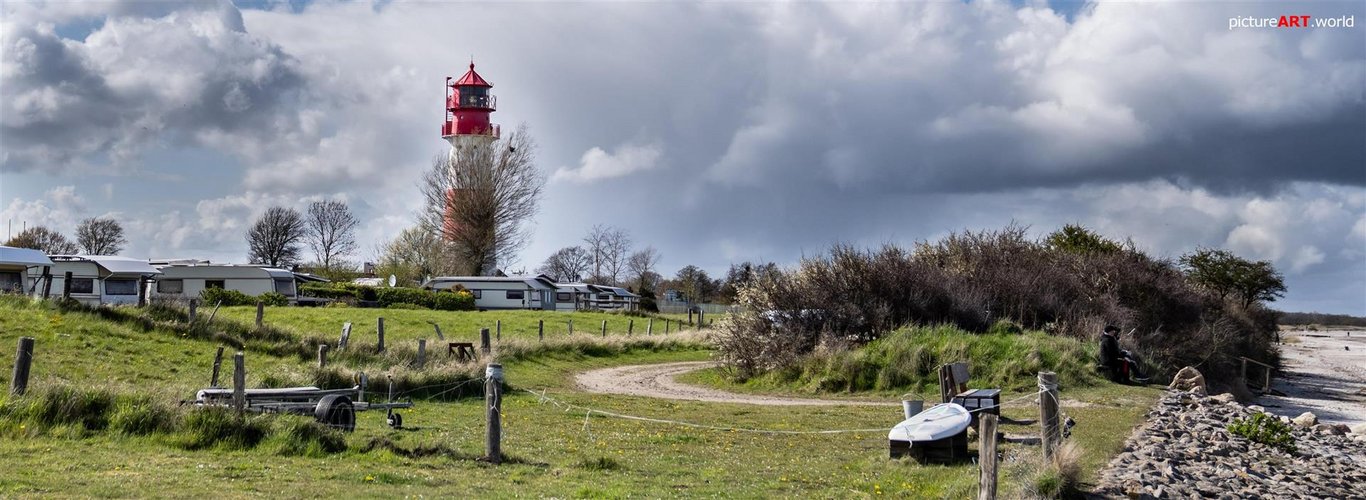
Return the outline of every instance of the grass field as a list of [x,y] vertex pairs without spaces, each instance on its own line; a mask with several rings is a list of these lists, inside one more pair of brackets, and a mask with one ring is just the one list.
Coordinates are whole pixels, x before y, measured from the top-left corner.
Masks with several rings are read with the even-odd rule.
[[[483,402],[476,398],[445,402],[417,400],[417,408],[404,412],[406,429],[388,429],[380,412],[359,413],[357,432],[346,437],[347,450],[336,454],[296,455],[265,445],[250,449],[213,448],[190,451],[177,446],[178,435],[127,436],[107,431],[90,433],[8,428],[0,432],[0,496],[64,495],[79,496],[426,496],[512,496],[601,497],[720,496],[749,497],[792,496],[837,497],[891,495],[922,497],[966,497],[975,491],[976,469],[974,465],[926,466],[886,459],[886,429],[901,419],[899,407],[777,407],[689,402],[581,393],[573,387],[572,374],[595,367],[708,359],[711,352],[688,344],[620,344],[612,350],[587,349],[571,342],[530,352],[505,363],[509,391],[503,405],[504,451],[511,461],[496,467],[474,460],[483,453]],[[69,312],[5,298],[0,305],[0,377],[8,378],[17,336],[37,337],[32,387],[68,383],[147,393],[166,400],[182,399],[206,383],[215,341],[177,335],[173,330],[159,327],[146,330],[110,322],[88,313]],[[267,322],[288,331],[334,337],[342,320],[365,324],[384,313],[388,335],[405,340],[424,335],[427,317],[464,332],[490,318],[504,318],[504,336],[526,337],[525,325],[539,319],[530,312],[442,313],[429,311],[280,308],[267,311]],[[1079,422],[1072,439],[1083,447],[1083,467],[1091,472],[1114,453],[1159,391],[1155,389],[1103,385],[1074,391],[1063,387],[1064,411]],[[724,427],[781,430],[879,429],[847,434],[784,435],[696,429],[679,425],[614,418],[582,408]],[[1029,479],[1019,466],[1035,451],[1008,444],[1002,482],[1007,494],[1018,494]],[[307,360],[251,352],[249,373],[307,370]],[[220,317],[250,322],[253,308],[220,310]],[[1027,419],[1037,411],[1029,405],[1007,408],[1006,415]],[[1025,433],[1034,429],[1005,427],[1004,432]],[[537,396],[577,406],[569,409]],[[357,314],[343,319],[328,314]]]

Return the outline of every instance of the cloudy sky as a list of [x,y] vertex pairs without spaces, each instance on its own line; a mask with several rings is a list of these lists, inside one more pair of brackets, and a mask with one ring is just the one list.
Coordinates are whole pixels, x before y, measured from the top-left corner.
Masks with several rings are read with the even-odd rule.
[[[550,179],[530,244],[515,267],[533,268],[556,248],[576,243],[594,223],[615,225],[662,252],[665,275],[690,262],[719,274],[729,263],[757,259],[788,264],[842,241],[871,245],[935,239],[951,231],[1027,224],[1037,235],[1075,221],[1169,258],[1209,245],[1272,261],[1286,274],[1290,291],[1278,308],[1366,315],[1366,30],[1366,2],[1197,2],[1049,3],[976,1],[796,3],[193,2],[3,2],[0,91],[0,224],[45,224],[70,234],[81,218],[110,214],[124,222],[130,233],[129,255],[245,261],[244,227],[266,207],[344,198],[363,217],[361,258],[414,221],[420,172],[447,146],[440,138],[444,78],[461,75],[472,57],[500,100],[495,123],[527,126],[539,144],[539,164]],[[1230,18],[1309,15],[1313,21],[1351,16],[1353,28],[1230,28]]]

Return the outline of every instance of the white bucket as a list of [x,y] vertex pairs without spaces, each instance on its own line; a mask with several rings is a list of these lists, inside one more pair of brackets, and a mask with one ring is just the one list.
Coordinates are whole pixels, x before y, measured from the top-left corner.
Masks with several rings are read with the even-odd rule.
[[503,379],[503,369],[501,365],[496,363],[487,365],[486,370],[486,378],[490,378],[495,380],[502,381]]
[[903,400],[903,409],[906,420],[921,412],[923,411],[924,400]]

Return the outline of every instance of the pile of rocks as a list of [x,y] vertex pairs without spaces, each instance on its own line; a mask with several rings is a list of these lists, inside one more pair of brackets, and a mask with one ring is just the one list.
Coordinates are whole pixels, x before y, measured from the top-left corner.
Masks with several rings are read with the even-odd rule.
[[1149,413],[1147,422],[1127,441],[1123,450],[1101,473],[1095,495],[1106,497],[1157,498],[1219,497],[1232,498],[1366,498],[1366,428],[1348,429],[1343,425],[1319,424],[1311,413],[1294,419],[1279,417],[1291,426],[1297,451],[1291,453],[1230,434],[1226,427],[1235,420],[1262,412],[1261,407],[1240,405],[1229,393],[1208,397],[1196,392],[1172,390],[1166,393]]

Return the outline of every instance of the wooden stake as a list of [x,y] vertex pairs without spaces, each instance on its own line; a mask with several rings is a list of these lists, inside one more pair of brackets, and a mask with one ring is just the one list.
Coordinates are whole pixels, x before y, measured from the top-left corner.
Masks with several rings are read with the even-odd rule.
[[481,328],[480,332],[481,344],[481,350],[484,356],[490,355],[491,351],[490,336],[490,332],[488,328]]
[[188,322],[192,324],[195,320],[197,315],[197,310],[198,304],[197,299],[190,299],[188,307]]
[[692,308],[688,308],[688,323],[690,326],[693,322],[693,313],[694,315]]
[[44,266],[43,269],[42,277],[44,281],[44,285],[42,297],[45,300],[49,299],[51,292],[53,277],[50,270],[50,266]]
[[648,336],[652,335],[653,329],[653,318],[649,318],[647,321],[647,336]]
[[543,342],[544,338],[544,319],[538,321],[538,335],[539,341]]
[[211,323],[216,316],[217,310],[218,312],[220,305],[221,307],[222,301],[220,300],[215,303],[215,305],[210,316],[206,322],[207,323]]
[[569,321],[568,319],[568,334],[572,336],[573,332],[573,322],[571,318]]
[[345,322],[342,328],[342,332],[338,343],[339,349],[344,349],[347,347],[349,340],[349,336],[353,325],[349,322]]
[[63,299],[69,299],[71,294],[71,284],[73,277],[73,272],[69,271],[64,273],[63,294]]
[[258,300],[256,303],[256,313],[255,320],[256,328],[259,329],[263,327],[264,311],[264,303]]
[[426,339],[418,339],[417,362],[417,366],[419,369],[423,368],[425,364],[426,350]]
[[1042,390],[1039,396],[1040,402],[1040,417],[1043,451],[1046,459],[1051,459],[1056,448],[1060,443],[1060,430],[1058,422],[1058,402],[1057,375],[1053,372],[1038,372],[1038,384]]
[[501,342],[501,320],[496,320],[496,337],[495,337],[497,341]]
[[995,500],[997,490],[997,451],[996,453],[998,415],[983,412],[985,413],[979,417],[979,454],[978,461],[980,469],[978,500]]
[[631,336],[633,332],[634,321],[632,318],[628,323],[628,331],[626,335]]
[[602,337],[606,338],[605,337],[607,332],[607,320],[603,320],[602,322],[601,331]]
[[[500,464],[502,456],[501,451],[501,377],[488,376],[485,381],[486,405],[486,456],[489,463]],[[501,364],[490,364],[488,371],[501,373]]]
[[385,336],[384,317],[378,317],[377,320],[378,344],[378,352],[385,352]]
[[325,368],[327,360],[327,354],[329,347],[326,343],[318,345],[317,360],[317,366],[320,370]]
[[148,278],[144,276],[140,276],[138,279],[137,291],[138,295],[138,300],[137,307],[141,308],[147,305]]
[[664,322],[665,326],[665,331],[663,332],[667,335],[669,332],[670,324],[670,320],[665,318]]
[[16,356],[11,379],[11,394],[18,396],[24,394],[27,388],[35,342],[34,337],[21,337],[18,341]]
[[233,395],[233,405],[236,411],[240,414],[244,411],[246,403],[245,400],[245,372],[244,353],[239,351],[234,356]]
[[211,382],[210,387],[219,387],[219,378],[223,355],[224,350],[224,346],[218,346],[214,359]]

